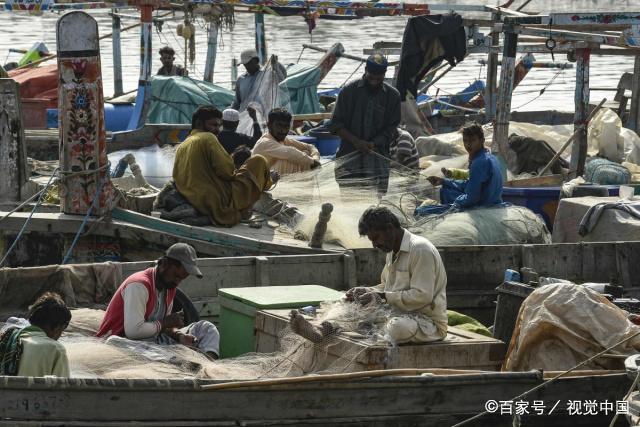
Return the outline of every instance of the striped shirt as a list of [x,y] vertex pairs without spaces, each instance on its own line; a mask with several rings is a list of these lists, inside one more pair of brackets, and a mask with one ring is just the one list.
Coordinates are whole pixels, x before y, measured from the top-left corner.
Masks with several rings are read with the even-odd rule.
[[[406,131],[398,129],[397,137],[392,142],[390,148],[390,158],[394,161],[414,170],[419,170],[419,154],[413,137]],[[397,164],[392,164],[393,167],[403,169]]]

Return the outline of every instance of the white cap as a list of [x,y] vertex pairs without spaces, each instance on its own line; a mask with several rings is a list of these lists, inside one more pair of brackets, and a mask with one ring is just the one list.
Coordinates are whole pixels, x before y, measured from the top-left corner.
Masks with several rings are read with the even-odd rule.
[[254,58],[259,58],[257,53],[255,49],[249,49],[242,52],[241,55],[240,61],[243,65],[248,63],[249,62]]
[[225,109],[222,114],[222,120],[225,121],[235,122],[239,122],[239,113],[237,110],[229,108],[230,109]]

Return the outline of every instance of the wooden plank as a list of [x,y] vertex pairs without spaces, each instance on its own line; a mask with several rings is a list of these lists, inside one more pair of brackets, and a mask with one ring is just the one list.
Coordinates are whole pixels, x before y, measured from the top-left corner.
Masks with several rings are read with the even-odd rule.
[[512,94],[515,75],[515,58],[518,36],[515,32],[507,31],[504,35],[505,40],[502,61],[500,82],[496,110],[496,122],[494,127],[492,151],[499,156],[501,162],[506,164],[507,154],[509,149],[508,142],[509,122],[510,118]]
[[0,80],[0,202],[7,202],[20,201],[22,197],[22,187],[27,182],[29,173],[27,168],[24,130],[22,124],[22,114],[19,93],[19,86],[17,82],[9,78]]
[[[383,341],[374,344],[369,340],[354,338],[356,335],[341,332],[332,343],[326,347],[317,346],[313,349],[318,352],[318,360],[326,357],[319,369],[333,365],[345,367],[352,371],[405,368],[425,368],[446,367],[450,368],[499,370],[506,350],[505,344],[497,340],[453,327],[449,327],[448,337],[442,341],[415,345],[406,343],[395,348]],[[273,348],[273,337],[277,337],[281,331],[288,327],[288,310],[264,310],[256,313],[256,333],[258,345],[265,345],[265,350]],[[263,352],[263,347],[256,347],[256,351]],[[261,334],[268,337],[260,337]]]
[[640,60],[640,56],[636,56],[634,60],[634,66],[632,82],[632,93],[629,116],[626,127],[633,130],[637,133],[640,132]]
[[589,111],[589,73],[590,53],[590,49],[576,49],[576,79],[575,96],[574,100],[575,104],[575,108],[574,131],[580,131],[572,147],[571,162],[570,168],[572,172],[573,176],[583,176],[588,147],[587,134],[587,119]]
[[113,195],[113,188],[110,183],[107,167],[108,163],[104,121],[104,106],[97,22],[87,13],[80,11],[66,13],[58,20],[56,32],[59,80],[58,91],[60,118],[60,172],[62,176],[59,182],[60,203],[61,211],[72,214],[86,214],[91,208],[93,216],[101,216],[110,212]]
[[549,175],[539,176],[531,178],[519,179],[508,181],[504,183],[504,187],[537,187],[560,186],[563,182],[563,176],[558,174],[556,175]]

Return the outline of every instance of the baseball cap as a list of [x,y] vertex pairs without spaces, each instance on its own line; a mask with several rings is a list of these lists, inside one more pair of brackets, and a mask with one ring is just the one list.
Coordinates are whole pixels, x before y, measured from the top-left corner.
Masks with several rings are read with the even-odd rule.
[[237,110],[229,108],[230,109],[225,109],[222,114],[222,120],[224,121],[237,122],[239,121],[239,113]]
[[189,275],[193,275],[199,278],[204,277],[197,265],[197,255],[195,250],[192,246],[185,243],[176,243],[167,250],[165,254],[168,258],[171,258],[180,262]]
[[249,50],[244,50],[241,54],[240,62],[244,65],[251,61],[254,58],[259,58],[257,53],[255,49],[247,49]]

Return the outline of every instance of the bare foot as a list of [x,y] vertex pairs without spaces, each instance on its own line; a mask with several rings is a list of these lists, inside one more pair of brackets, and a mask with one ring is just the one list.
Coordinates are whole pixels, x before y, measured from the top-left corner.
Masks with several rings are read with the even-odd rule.
[[315,343],[319,343],[324,339],[323,335],[319,329],[313,325],[307,320],[296,310],[292,310],[290,313],[290,326],[293,331],[297,334]]

